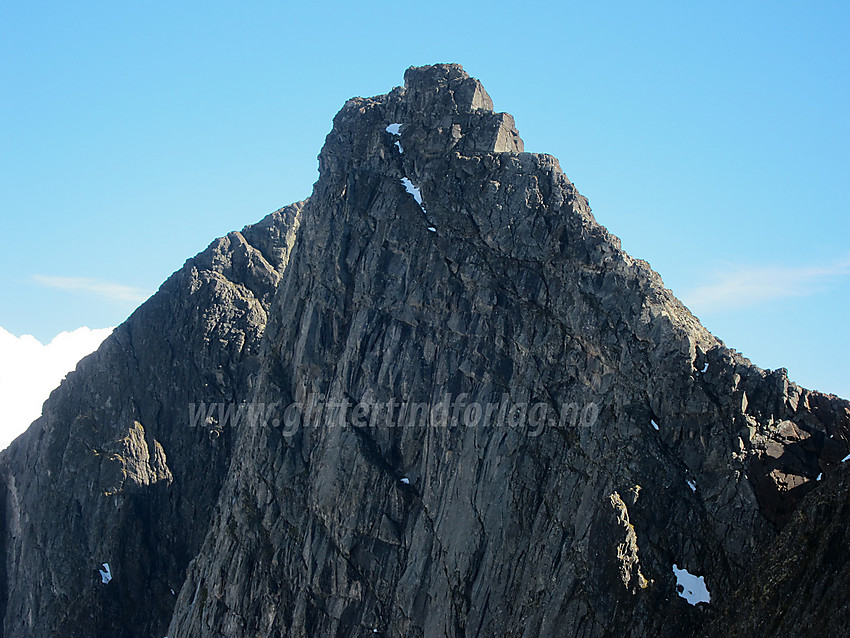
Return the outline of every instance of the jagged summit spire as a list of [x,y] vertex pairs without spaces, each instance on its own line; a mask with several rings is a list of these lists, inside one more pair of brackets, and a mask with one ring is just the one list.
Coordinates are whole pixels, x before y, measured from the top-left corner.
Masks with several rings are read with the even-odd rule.
[[413,66],[407,69],[404,76],[407,102],[415,106],[432,106],[433,93],[445,99],[446,103],[456,107],[459,112],[470,112],[480,110],[493,111],[493,102],[480,81],[470,76],[460,64],[438,64],[418,67]]
[[435,65],[408,68],[404,75],[405,87],[390,94],[390,104],[398,99],[397,116],[410,123],[406,133],[416,138],[419,143],[424,142],[427,153],[443,153],[457,150],[464,155],[495,152],[523,152],[524,146],[511,114],[494,112],[493,101],[480,81],[468,75],[460,64],[439,64]]
[[[403,162],[403,172],[415,180],[439,179],[445,168],[433,165],[433,161],[442,162],[456,152],[465,157],[493,153],[523,153],[524,145],[511,114],[494,112],[492,100],[480,81],[468,75],[459,64],[438,64],[408,68],[404,75],[405,85],[394,88],[389,94],[371,97],[356,97],[347,101],[334,120],[334,126],[319,157],[320,174],[324,174],[334,166],[355,166],[378,172],[394,172],[392,166]],[[399,146],[389,143],[386,127],[391,124],[400,124]]]

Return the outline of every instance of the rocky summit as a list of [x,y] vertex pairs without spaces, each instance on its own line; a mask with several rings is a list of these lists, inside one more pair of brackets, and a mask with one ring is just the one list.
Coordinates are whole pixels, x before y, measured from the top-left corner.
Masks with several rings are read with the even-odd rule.
[[350,99],[336,117],[319,158],[320,176],[310,197],[216,241],[180,269],[53,392],[39,419],[0,456],[2,636],[224,637],[731,636],[841,635],[850,622],[848,557],[850,402],[796,386],[783,370],[763,371],[715,337],[668,291],[650,265],[625,254],[551,156],[526,152],[512,116],[496,112],[484,86],[455,64],[408,68],[402,86],[378,97]]

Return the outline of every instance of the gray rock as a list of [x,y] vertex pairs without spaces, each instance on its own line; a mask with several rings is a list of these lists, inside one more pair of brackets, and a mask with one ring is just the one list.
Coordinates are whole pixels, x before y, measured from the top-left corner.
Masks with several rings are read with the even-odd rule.
[[[178,273],[52,395],[42,419],[0,457],[5,497],[5,635],[150,635],[187,636],[515,636],[695,636],[724,620],[736,590],[752,582],[766,549],[781,541],[780,530],[819,492],[818,473],[832,474],[848,450],[849,402],[794,386],[783,371],[762,371],[709,333],[667,289],[649,265],[624,253],[550,155],[526,153],[511,116],[494,112],[491,97],[457,64],[407,69],[404,85],[383,96],[350,99],[341,110],[319,156],[320,177],[308,202],[218,241]],[[215,414],[193,429],[185,425],[186,404],[193,401],[244,401],[274,408],[278,421],[237,426]],[[706,580],[712,603],[691,606],[676,591],[673,563]],[[333,414],[329,407],[310,422],[291,420],[317,400],[371,405],[372,413]],[[412,405],[439,408],[446,398],[459,423],[423,425]],[[470,427],[462,421],[472,403],[481,407],[481,421]],[[115,579],[104,586],[97,575],[101,562],[109,562]]]
[[850,606],[845,595],[850,589],[850,564],[846,551],[850,544],[850,498],[850,464],[844,463],[823,477],[824,485],[810,495],[792,515],[776,540],[760,552],[752,570],[732,595],[727,595],[719,606],[717,616],[700,634],[706,638],[723,635],[732,638],[744,638],[845,635],[850,621]]
[[[846,432],[847,417],[822,418],[846,409],[846,403],[797,389],[780,373],[766,373],[718,342],[664,287],[657,273],[622,252],[618,240],[596,223],[586,203],[550,156],[524,153],[510,120],[491,111],[482,88],[455,65],[408,69],[405,88],[375,98],[350,100],[337,117],[320,158],[321,176],[306,207],[292,260],[281,284],[266,336],[264,363],[253,400],[288,405],[312,394],[342,401],[404,399],[436,404],[446,394],[468,394],[468,402],[543,402],[554,416],[569,406],[598,405],[599,417],[591,427],[545,427],[538,437],[513,428],[304,427],[293,433],[268,428],[244,431],[208,536],[178,601],[169,635],[358,635],[376,627],[388,635],[679,635],[694,631],[711,616],[711,608],[693,608],[675,594],[674,562],[704,576],[718,601],[746,576],[756,550],[769,541],[812,482],[789,483],[788,476],[815,476],[829,432]],[[786,450],[801,443],[804,431],[814,453],[769,456],[767,442],[777,440]],[[420,189],[424,211],[399,182],[404,177]],[[401,155],[385,126],[401,122]],[[818,415],[805,407],[814,397],[828,407]],[[742,450],[736,442],[752,426],[754,434]],[[619,494],[642,494],[627,507]],[[272,487],[256,498],[258,480]],[[410,488],[399,485],[399,476],[411,476]]]
[[[258,368],[259,343],[267,321],[267,311],[290,250],[302,204],[294,204],[272,214],[259,223],[219,239],[180,269],[91,355],[82,361],[45,403],[43,416],[0,455],[0,475],[5,515],[3,519],[2,636],[164,636],[187,565],[199,549],[231,457],[232,431],[205,419],[190,428],[188,405],[237,401],[247,393],[251,370]],[[108,562],[113,579],[104,584],[98,572]]]

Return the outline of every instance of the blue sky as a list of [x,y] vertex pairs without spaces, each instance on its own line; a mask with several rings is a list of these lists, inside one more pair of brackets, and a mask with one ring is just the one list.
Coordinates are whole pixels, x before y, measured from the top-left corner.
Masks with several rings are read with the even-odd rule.
[[845,326],[850,303],[848,67],[850,63],[850,5],[844,2],[628,3],[392,3],[52,2],[9,0],[0,5],[0,163],[0,327],[16,335],[30,333],[45,343],[62,331],[115,326],[185,260],[220,235],[254,221],[282,205],[307,197],[317,176],[316,158],[335,113],[349,96],[382,94],[401,83],[406,66],[456,60],[484,83],[498,110],[512,112],[529,151],[552,153],[590,203],[598,220],[620,237],[629,253],[647,260],[714,333],[764,368],[785,367],[801,385],[850,396],[850,338]]

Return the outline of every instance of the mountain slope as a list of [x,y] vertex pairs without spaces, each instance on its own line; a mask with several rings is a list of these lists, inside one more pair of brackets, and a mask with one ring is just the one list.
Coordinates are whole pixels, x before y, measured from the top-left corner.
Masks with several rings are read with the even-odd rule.
[[[742,631],[766,606],[741,619],[729,612],[740,592],[761,582],[766,552],[782,547],[822,491],[817,475],[836,476],[849,449],[850,403],[790,384],[784,370],[762,371],[705,330],[646,263],[625,254],[551,156],[525,152],[511,116],[496,112],[484,87],[455,64],[408,68],[404,85],[386,95],[349,100],[337,116],[319,158],[320,176],[309,199],[215,243],[176,274],[50,397],[42,419],[0,456],[4,506],[4,636],[45,635],[292,636],[685,636],[720,628]],[[674,567],[704,578],[711,602],[691,605],[678,593]],[[260,408],[264,419],[238,423],[209,405],[221,402]],[[98,570],[108,561],[113,579],[104,584]],[[831,602],[805,609],[820,614]]]
[[[456,65],[408,69],[404,88],[376,98],[350,100],[339,113],[320,157],[320,178],[303,213],[299,235],[271,314],[254,401],[286,406],[311,400],[439,405],[444,398],[480,404],[543,404],[562,426],[547,424],[537,436],[526,427],[402,427],[384,412],[370,425],[333,424],[327,414],[320,425],[241,430],[233,462],[209,534],[180,594],[169,635],[422,635],[684,635],[711,617],[712,607],[692,607],[676,594],[673,564],[704,576],[716,601],[742,581],[758,548],[769,542],[821,470],[846,450],[847,404],[790,385],[783,372],[765,373],[722,345],[667,291],[651,268],[621,252],[618,241],[595,222],[586,203],[550,156],[525,153],[510,116],[495,113],[483,87]],[[570,405],[579,406],[588,419],[573,426]],[[598,406],[595,422],[586,407]]]
[[[267,310],[293,240],[301,203],[271,214],[261,222],[217,240],[178,271],[62,383],[45,404],[43,416],[0,455],[4,507],[3,636],[163,636],[188,563],[197,552],[231,457],[231,432],[204,421],[190,428],[187,415],[189,403],[232,401],[245,394],[249,370],[256,365],[259,343],[267,318]],[[113,580],[105,584],[99,574],[106,562]]]

